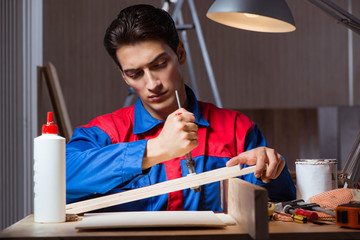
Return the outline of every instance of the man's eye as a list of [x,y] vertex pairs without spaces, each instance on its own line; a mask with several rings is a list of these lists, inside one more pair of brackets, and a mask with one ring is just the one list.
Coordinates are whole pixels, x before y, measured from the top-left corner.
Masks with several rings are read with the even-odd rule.
[[165,60],[163,61],[162,61],[153,66],[153,68],[156,68],[154,69],[165,67],[167,65],[167,61]]
[[136,74],[128,76],[132,79],[136,79],[138,75]]
[[129,74],[128,73],[128,77],[132,79],[136,79],[136,78],[140,77],[141,73],[139,72],[135,72],[137,73]]
[[161,66],[165,66],[167,63],[167,61],[165,60],[161,62],[157,65]]

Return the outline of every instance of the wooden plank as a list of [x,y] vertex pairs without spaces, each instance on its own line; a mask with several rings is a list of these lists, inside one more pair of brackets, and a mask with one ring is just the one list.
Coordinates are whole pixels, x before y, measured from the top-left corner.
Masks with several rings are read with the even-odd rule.
[[44,69],[44,74],[49,93],[54,110],[57,121],[57,125],[59,126],[60,130],[68,142],[73,134],[73,131],[70,120],[66,105],[61,88],[56,70],[52,63],[48,62],[43,69]]
[[[171,228],[206,227],[224,227],[228,225],[223,221],[212,211],[142,211],[138,212],[120,212],[92,213],[86,214],[76,227],[78,229],[108,229],[141,228]],[[233,224],[237,224],[234,221]]]
[[152,185],[123,192],[101,197],[70,204],[66,205],[66,214],[77,214],[112,206],[146,198],[168,193],[188,188],[199,186],[210,183],[251,173],[255,172],[255,166],[242,169],[238,166],[226,167],[214,170],[172,180]]
[[227,211],[229,215],[235,219],[239,225],[245,229],[253,239],[268,239],[269,237],[268,217],[267,196],[268,196],[267,191],[265,188],[254,185],[237,178],[233,178],[228,180],[228,207]]

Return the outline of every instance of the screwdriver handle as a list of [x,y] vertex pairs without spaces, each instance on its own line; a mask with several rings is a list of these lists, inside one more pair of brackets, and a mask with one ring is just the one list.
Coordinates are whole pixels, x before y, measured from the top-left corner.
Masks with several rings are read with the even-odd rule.
[[303,216],[294,214],[290,216],[292,217],[291,218],[295,221],[293,222],[303,223],[307,223],[307,218]]
[[317,213],[313,211],[306,210],[299,208],[297,209],[296,209],[295,213],[296,215],[300,215],[306,217],[308,217],[306,218],[310,221],[314,220],[313,221],[319,220],[317,219],[319,218]]

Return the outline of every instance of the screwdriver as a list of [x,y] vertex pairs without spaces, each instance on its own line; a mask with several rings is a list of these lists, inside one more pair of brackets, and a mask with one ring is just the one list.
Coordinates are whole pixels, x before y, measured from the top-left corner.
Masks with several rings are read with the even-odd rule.
[[285,205],[283,209],[284,212],[286,213],[298,215],[302,216],[307,217],[309,221],[314,221],[318,220],[318,214],[316,212],[302,209],[300,208],[296,209],[289,205]]
[[[281,220],[279,216],[282,216],[280,215],[287,217],[287,218],[291,218],[294,222],[301,223],[307,223],[308,220],[307,217],[302,216],[300,215],[294,214],[290,214],[282,212],[279,212],[275,211],[276,215],[275,213],[275,220],[276,220],[286,221],[284,220],[285,219]],[[285,220],[287,221],[289,220]]]
[[[195,169],[195,162],[192,157],[191,151],[185,155],[186,157],[186,167],[189,171],[189,174],[187,176],[195,175],[196,174]],[[175,93],[177,101],[178,107],[181,108],[181,105],[179,97],[177,90],[175,90]],[[200,190],[200,186],[198,186],[190,188],[193,189],[195,193],[199,192]]]

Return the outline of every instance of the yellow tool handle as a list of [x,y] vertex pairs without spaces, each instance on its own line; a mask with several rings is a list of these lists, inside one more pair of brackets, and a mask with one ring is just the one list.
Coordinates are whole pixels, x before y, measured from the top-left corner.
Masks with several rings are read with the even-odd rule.
[[303,223],[307,223],[307,218],[303,216],[294,214],[290,216],[292,217],[291,218],[295,221],[293,222]]

